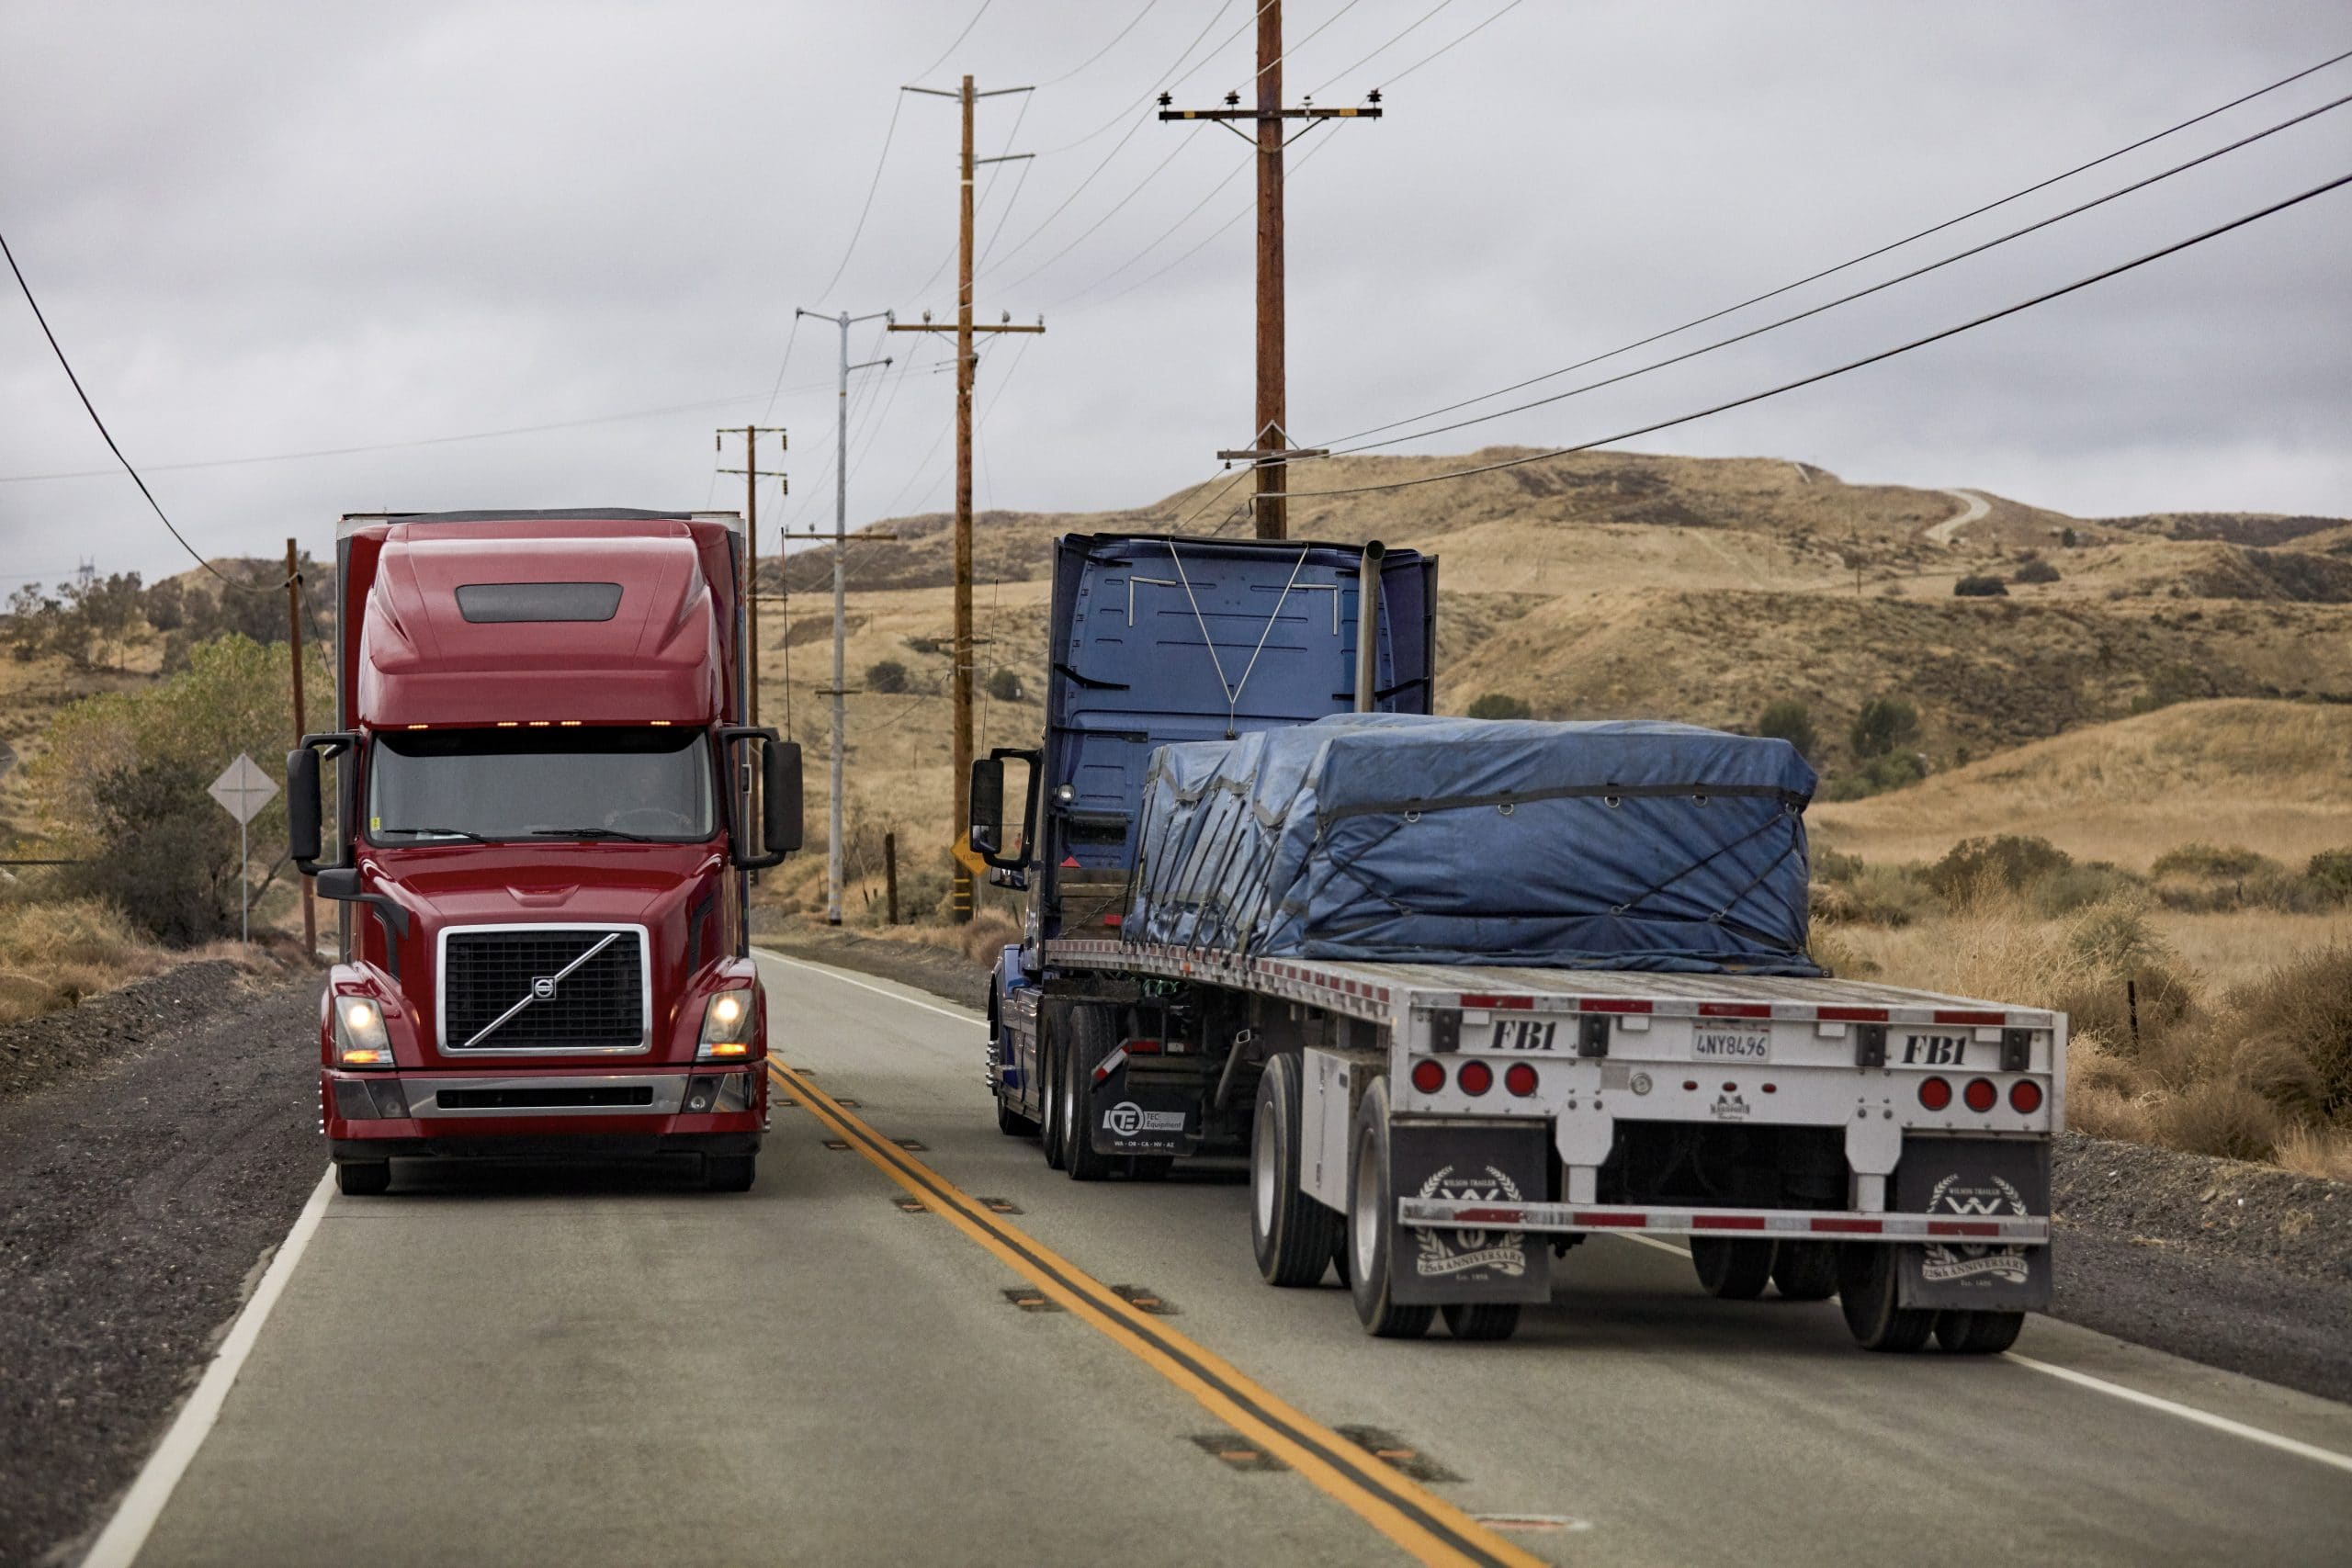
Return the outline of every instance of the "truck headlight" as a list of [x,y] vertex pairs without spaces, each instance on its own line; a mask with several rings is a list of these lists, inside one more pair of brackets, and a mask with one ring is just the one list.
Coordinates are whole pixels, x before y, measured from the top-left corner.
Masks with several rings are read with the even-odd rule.
[[339,996],[335,999],[337,1061],[344,1067],[388,1068],[395,1066],[380,1007],[371,998],[362,996]]
[[696,1060],[741,1059],[751,1055],[755,1032],[754,995],[750,989],[734,989],[718,992],[707,1000]]

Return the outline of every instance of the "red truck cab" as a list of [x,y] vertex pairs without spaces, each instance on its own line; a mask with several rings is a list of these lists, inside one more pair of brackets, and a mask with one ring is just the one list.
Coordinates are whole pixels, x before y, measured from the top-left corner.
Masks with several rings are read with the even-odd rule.
[[[321,1120],[344,1192],[385,1191],[394,1158],[698,1156],[710,1187],[739,1191],[752,1185],[767,1109],[765,998],[748,948],[748,873],[799,847],[801,808],[798,748],[745,722],[744,535],[735,514],[584,510],[350,515],[337,540],[342,602],[335,731],[308,736],[288,759],[290,852],[322,897],[342,901],[338,954],[320,1003]],[[321,864],[330,814],[336,863]]]

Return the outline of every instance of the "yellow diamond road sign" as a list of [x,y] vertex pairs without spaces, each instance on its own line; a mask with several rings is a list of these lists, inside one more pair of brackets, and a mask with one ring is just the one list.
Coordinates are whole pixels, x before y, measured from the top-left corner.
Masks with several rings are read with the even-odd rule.
[[249,755],[241,753],[209,787],[210,795],[242,825],[249,824],[277,793],[278,786],[266,775]]

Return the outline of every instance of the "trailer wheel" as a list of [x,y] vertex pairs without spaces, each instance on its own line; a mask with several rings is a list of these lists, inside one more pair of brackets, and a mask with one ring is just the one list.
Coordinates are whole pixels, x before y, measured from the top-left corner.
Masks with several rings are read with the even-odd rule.
[[2018,1338],[2025,1316],[2024,1313],[1978,1310],[1960,1311],[1947,1310],[1935,1314],[1934,1333],[1940,1345],[1948,1352],[1973,1355],[1992,1355],[2007,1350]]
[[1061,1054],[1058,1039],[1061,1031],[1048,1027],[1049,1014],[1041,1010],[1038,1049],[1038,1078],[1041,1112],[1041,1141],[1045,1160],[1050,1169],[1064,1169],[1063,1137],[1063,1119],[1061,1106]]
[[1268,1284],[1289,1289],[1320,1283],[1346,1224],[1341,1216],[1305,1193],[1300,1186],[1299,1141],[1301,1107],[1299,1062],[1295,1056],[1283,1055],[1270,1061],[1261,1077],[1256,1100],[1251,1147],[1251,1241],[1258,1267]]
[[1899,1308],[1897,1273],[1893,1247],[1885,1244],[1849,1243],[1842,1246],[1838,1269],[1839,1296],[1846,1321],[1856,1341],[1866,1349],[1901,1353],[1917,1351],[1927,1340],[1937,1314],[1928,1310]]
[[1835,1244],[1826,1242],[1781,1240],[1772,1265],[1771,1277],[1781,1297],[1789,1301],[1810,1302],[1825,1301],[1836,1292],[1838,1285],[1838,1255]]
[[1062,1055],[1064,1065],[1062,1101],[1064,1168],[1074,1181],[1101,1181],[1110,1175],[1114,1160],[1094,1150],[1091,1136],[1095,1119],[1091,1072],[1116,1043],[1116,1010],[1101,1004],[1087,1004],[1071,1008],[1069,1037]]
[[1444,1304],[1442,1314],[1453,1338],[1468,1341],[1500,1341],[1511,1338],[1519,1324],[1522,1304],[1516,1303],[1456,1303]]
[[373,1196],[384,1194],[389,1189],[390,1170],[389,1161],[338,1161],[334,1162],[337,1190],[342,1194],[351,1196]]
[[1759,1297],[1772,1275],[1775,1247],[1774,1242],[1692,1236],[1690,1252],[1701,1284],[1710,1294],[1723,1300],[1747,1301]]
[[1414,1338],[1426,1333],[1436,1314],[1433,1304],[1400,1305],[1391,1298],[1393,1259],[1390,1241],[1396,1207],[1390,1171],[1387,1097],[1385,1079],[1375,1078],[1364,1095],[1354,1122],[1351,1149],[1348,1231],[1351,1247],[1351,1293],[1359,1318],[1367,1332],[1378,1337]]
[[714,1155],[704,1156],[704,1183],[708,1190],[725,1192],[746,1192],[753,1186],[756,1175],[756,1155]]

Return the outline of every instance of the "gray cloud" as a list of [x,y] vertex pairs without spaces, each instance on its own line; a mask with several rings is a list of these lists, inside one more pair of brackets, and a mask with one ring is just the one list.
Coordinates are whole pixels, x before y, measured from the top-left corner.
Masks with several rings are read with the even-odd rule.
[[[763,417],[795,307],[950,309],[955,107],[895,91],[969,19],[973,0],[869,5],[17,6],[0,55],[0,220],[98,404],[185,529],[212,550],[266,552],[290,533],[322,547],[334,513],[382,506],[734,502],[738,481],[715,478],[709,429],[732,418],[792,426],[795,525],[830,522],[833,332],[802,324],[774,417]],[[1387,85],[1388,119],[1318,131],[1295,152],[1290,210],[1294,434],[1319,440],[1495,387],[1687,319],[1999,195],[2352,45],[2330,4],[1597,6],[1531,0],[1428,68],[1396,75],[1502,3],[1463,0],[1357,72],[1343,69],[1429,9],[1426,0],[1363,0],[1289,62],[1289,88],[1340,104]],[[1789,454],[1870,480],[1981,485],[2086,515],[2193,506],[2352,513],[2350,191],[1952,344],[1637,445],[1658,451]],[[983,318],[1050,312],[1046,337],[986,352],[979,492],[984,504],[1079,509],[1138,502],[1200,478],[1250,423],[1251,227],[1247,171],[1147,250],[1249,154],[1218,130],[1144,123],[1052,225],[1035,228],[1125,134],[1153,85],[1216,9],[1213,0],[1165,0],[1104,58],[1064,85],[983,107],[981,146],[1048,152],[989,186],[980,226],[1001,234],[978,291]],[[2352,107],[2002,251],[1682,368],[1404,448],[1581,441],[1786,378],[2035,292],[2352,169]],[[0,577],[71,566],[177,570],[174,552],[125,479],[0,484]],[[945,502],[949,381],[922,372],[862,389],[851,517]],[[20,303],[0,300],[0,475],[103,467],[107,458]],[[932,85],[968,67],[987,88],[1054,77],[1096,51],[1141,6],[998,0]],[[1921,248],[1980,239],[2352,89],[2350,62]],[[189,472],[163,464],[550,423],[749,395],[726,407],[490,441]],[[1176,89],[1181,102],[1211,103],[1251,71],[1246,30]],[[868,220],[833,299],[813,299],[842,258],[895,106],[899,118]],[[860,329],[853,351],[941,362],[939,347]],[[1292,0],[1295,39],[1330,16],[1337,0]],[[1233,35],[1250,7],[1238,0],[1207,37]]]

